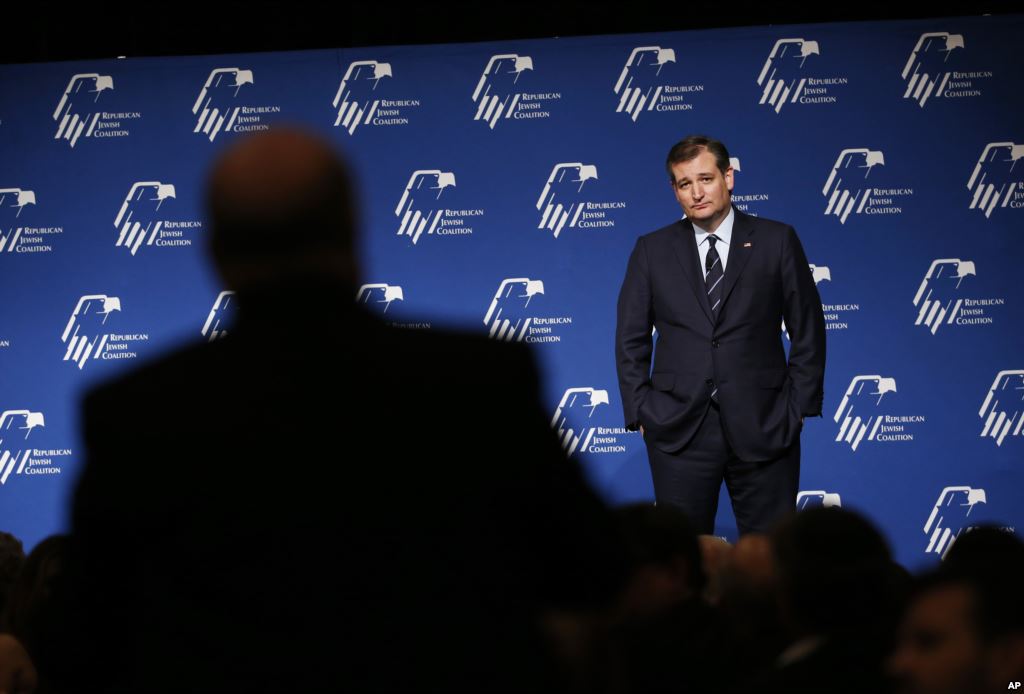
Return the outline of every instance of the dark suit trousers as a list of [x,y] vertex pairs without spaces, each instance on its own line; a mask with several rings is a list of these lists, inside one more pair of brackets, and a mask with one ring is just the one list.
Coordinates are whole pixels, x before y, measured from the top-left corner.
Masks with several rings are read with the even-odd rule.
[[726,483],[740,535],[769,531],[776,521],[794,511],[799,484],[800,437],[786,452],[774,460],[761,462],[746,462],[739,460],[727,441],[720,414],[719,405],[711,402],[701,425],[691,441],[680,451],[668,453],[646,443],[657,505],[678,507],[687,516],[698,534],[713,534],[722,480]]

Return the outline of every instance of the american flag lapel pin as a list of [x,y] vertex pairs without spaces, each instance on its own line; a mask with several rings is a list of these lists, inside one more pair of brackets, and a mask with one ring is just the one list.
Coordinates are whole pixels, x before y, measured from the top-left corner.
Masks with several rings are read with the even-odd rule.
[[743,244],[743,247],[746,248],[751,247],[752,243],[748,241]]

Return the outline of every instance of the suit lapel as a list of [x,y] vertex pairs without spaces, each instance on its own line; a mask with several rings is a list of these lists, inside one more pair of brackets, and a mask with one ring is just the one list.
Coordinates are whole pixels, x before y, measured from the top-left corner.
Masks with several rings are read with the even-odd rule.
[[753,249],[752,237],[754,230],[753,218],[734,207],[733,211],[734,215],[733,228],[729,253],[723,278],[722,299],[722,305],[718,313],[720,318],[723,313],[730,294],[751,256]]
[[700,262],[692,222],[686,218],[677,222],[678,232],[672,236],[672,247],[686,279],[695,294],[697,300],[709,322],[713,324],[714,320],[710,305],[708,300],[703,275],[699,272]]

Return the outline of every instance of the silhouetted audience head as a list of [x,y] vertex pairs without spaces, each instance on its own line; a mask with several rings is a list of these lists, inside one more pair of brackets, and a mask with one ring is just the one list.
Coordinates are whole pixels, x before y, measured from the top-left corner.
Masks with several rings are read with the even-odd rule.
[[776,573],[777,569],[773,552],[773,546],[769,537],[758,533],[749,533],[739,538],[728,558],[727,569],[733,576],[740,575],[750,585],[760,586],[761,588],[774,590],[777,577]]
[[759,533],[748,533],[740,538],[721,564],[717,579],[718,593],[716,604],[730,627],[730,665],[734,677],[742,681],[771,669],[777,657],[789,641],[781,626],[777,593],[776,565],[770,537]]
[[967,694],[1008,690],[1012,683],[1024,680],[1024,594],[1021,583],[1023,544],[1010,534],[990,528],[968,532],[957,539],[946,559],[940,567],[917,580],[900,629],[898,643],[888,663],[890,672],[896,680],[900,694]]
[[735,622],[742,622],[744,626],[756,627],[761,630],[778,631],[778,606],[776,596],[777,581],[775,560],[770,537],[759,533],[749,533],[739,538],[735,546],[723,557],[716,578],[718,594],[715,603]]
[[2,617],[9,593],[19,574],[25,561],[25,555],[22,543],[19,539],[9,533],[0,531],[0,630],[3,630]]
[[698,540],[691,526],[683,514],[669,507],[636,504],[616,509],[620,528],[630,552],[631,578],[624,597],[626,609],[642,612],[656,611],[680,602],[702,596],[706,582]]
[[963,532],[955,540],[943,559],[943,565],[946,570],[956,569],[968,573],[987,571],[1024,575],[1024,544],[1017,536],[998,527],[989,525],[982,525]]
[[775,528],[772,537],[778,580],[778,588],[783,620],[795,636],[820,635],[849,635],[862,632],[889,633],[894,626],[894,613],[902,603],[904,573],[894,565],[885,540],[872,524],[859,514],[835,507],[821,507],[804,510],[791,516]]
[[698,535],[698,541],[703,565],[707,579],[705,584],[704,597],[710,604],[717,604],[720,598],[722,589],[721,580],[723,571],[729,560],[734,547],[723,539],[713,535]]
[[727,650],[727,631],[716,610],[702,598],[707,579],[703,568],[700,544],[686,516],[673,507],[636,504],[616,510],[619,527],[630,553],[631,574],[605,636],[590,662],[590,677],[584,678],[586,691],[665,692],[704,692],[711,685],[728,685],[728,678],[722,669]]
[[328,140],[297,128],[281,127],[242,138],[227,148],[214,165],[207,186],[207,206],[212,257],[227,287],[237,292],[242,304],[248,295],[279,290],[311,279],[353,286],[358,283],[355,192],[348,166]]

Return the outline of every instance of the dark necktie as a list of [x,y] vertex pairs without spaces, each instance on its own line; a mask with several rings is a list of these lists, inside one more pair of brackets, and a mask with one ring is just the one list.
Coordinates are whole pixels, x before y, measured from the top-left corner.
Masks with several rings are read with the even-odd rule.
[[[718,238],[713,234],[708,235],[709,248],[706,256],[705,265],[706,272],[705,282],[709,303],[712,309],[713,316],[717,318],[722,296],[722,281],[724,273],[720,257],[715,245]],[[711,399],[717,403],[717,385],[715,385],[711,394]]]
[[712,309],[713,316],[717,318],[718,311],[721,302],[722,288],[721,281],[724,275],[721,260],[716,248],[717,237],[713,234],[708,236],[709,248],[706,256],[705,267],[706,272],[705,282],[709,303]]

